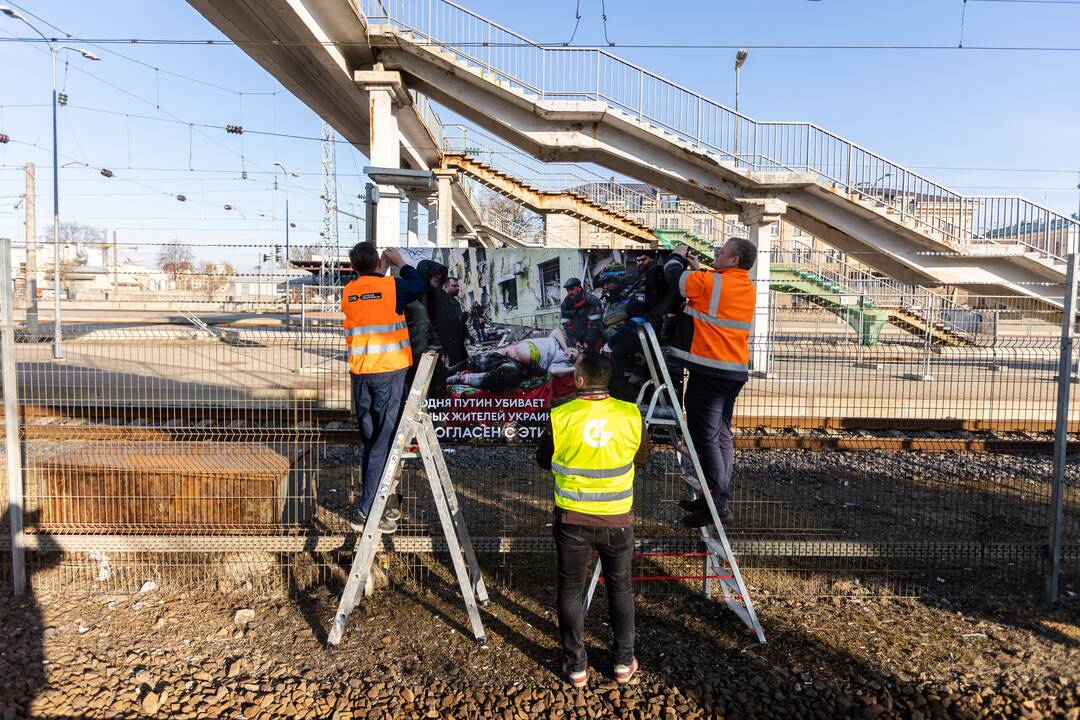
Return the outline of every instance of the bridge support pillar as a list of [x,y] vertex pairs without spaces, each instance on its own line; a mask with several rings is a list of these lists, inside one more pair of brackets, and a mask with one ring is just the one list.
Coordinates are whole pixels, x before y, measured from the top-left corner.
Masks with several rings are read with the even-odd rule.
[[[379,64],[372,70],[357,71],[353,78],[369,96],[370,130],[370,161],[372,166],[384,168],[401,168],[400,134],[398,123],[398,109],[411,101],[398,72],[386,71]],[[377,230],[376,245],[381,248],[401,245],[401,234],[400,209],[401,195],[395,186],[378,185],[380,197],[376,208]]]
[[452,184],[457,178],[457,170],[434,169],[437,182],[437,191],[435,204],[436,208],[436,225],[435,242],[437,247],[448,247],[455,246],[453,239],[453,205]]
[[407,202],[407,212],[406,219],[407,223],[406,234],[406,247],[416,247],[420,246],[419,235],[419,203],[416,198],[410,197]]
[[756,292],[756,302],[750,337],[750,367],[752,375],[756,377],[767,377],[769,372],[770,308],[771,224],[780,220],[780,214],[767,212],[770,208],[752,207],[741,214],[740,219],[747,228],[748,238],[756,247],[758,252],[756,262],[749,272],[750,279],[754,284]]

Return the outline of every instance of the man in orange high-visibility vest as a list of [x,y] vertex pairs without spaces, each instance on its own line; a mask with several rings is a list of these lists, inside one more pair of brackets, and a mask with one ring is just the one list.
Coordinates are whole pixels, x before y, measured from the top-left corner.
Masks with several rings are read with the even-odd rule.
[[[423,296],[426,286],[422,276],[404,261],[396,250],[386,249],[381,257],[373,244],[364,242],[354,246],[349,255],[351,264],[358,277],[343,287],[341,304],[345,317],[343,324],[347,349],[347,360],[351,379],[352,399],[363,446],[361,477],[362,493],[350,525],[357,531],[362,530],[373,503],[403,406],[405,377],[412,360],[408,330],[403,312],[405,305]],[[394,532],[400,513],[398,498],[392,498],[380,522],[379,529],[386,533]],[[391,265],[399,269],[398,277],[386,276],[385,269]]]
[[[756,260],[757,247],[746,239],[732,238],[716,251],[712,269],[703,269],[695,259],[688,257],[685,246],[673,252],[664,264],[665,278],[687,300],[682,313],[678,318],[673,339],[667,350],[669,358],[689,371],[684,403],[689,433],[701,463],[704,478],[722,523],[730,523],[734,517],[728,507],[734,452],[731,424],[736,399],[749,376],[749,338],[757,293],[747,273]],[[700,527],[712,522],[705,500],[699,497],[693,500],[680,501],[680,506],[689,513],[682,521],[687,527]]]

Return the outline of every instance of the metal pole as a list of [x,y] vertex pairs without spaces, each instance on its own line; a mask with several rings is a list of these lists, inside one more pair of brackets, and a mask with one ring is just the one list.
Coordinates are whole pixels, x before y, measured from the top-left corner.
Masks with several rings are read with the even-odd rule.
[[54,331],[53,358],[58,360],[63,358],[62,337],[61,302],[60,294],[61,290],[61,247],[59,223],[58,164],[57,98],[56,77],[56,65],[57,49],[50,47],[52,66],[52,109],[53,153],[53,189],[54,211],[53,215],[54,269],[53,287],[54,297]]
[[291,316],[290,313],[290,297],[289,274],[288,270],[290,262],[290,258],[289,205],[288,179],[289,174],[286,170],[283,174],[285,178],[285,220],[286,224],[285,233],[285,314],[285,326],[287,331],[290,325]]
[[11,241],[7,238],[0,238],[0,305],[0,378],[2,378],[6,443],[8,495],[13,594],[24,595],[26,587],[25,560],[23,542],[23,477],[19,425],[19,413],[15,351],[11,259]]
[[933,329],[933,296],[927,289],[926,294],[925,328],[924,359],[924,363],[923,380],[930,380],[932,376],[930,373],[930,356],[932,343]]
[[1046,585],[1046,602],[1054,605],[1058,596],[1062,554],[1064,513],[1065,465],[1066,467],[1070,392],[1071,388],[1071,363],[1073,347],[1077,294],[1077,273],[1080,256],[1074,249],[1068,256],[1058,369],[1058,380],[1053,461],[1053,474],[1048,545],[1049,563]]
[[857,351],[858,355],[857,364],[860,365],[863,363],[863,355],[864,335],[866,326],[865,313],[865,296],[860,294],[859,298],[858,311],[859,325]]
[[306,318],[306,287],[301,285],[301,312],[300,343],[300,354],[299,365],[302,370],[304,366],[305,338]]
[[25,234],[26,256],[26,283],[28,298],[26,313],[26,328],[29,335],[35,336],[39,333],[38,318],[36,237],[36,213],[35,166],[31,163],[25,163]]
[[376,185],[370,182],[365,185],[365,216],[366,224],[365,240],[373,245],[377,246],[376,228],[377,224],[377,210],[379,198],[378,190]]
[[119,255],[119,249],[116,230],[112,230],[113,244],[113,255],[112,259],[113,269],[113,283],[114,291],[117,295],[119,301],[118,261]]
[[736,169],[739,165],[740,124],[739,107],[740,68],[737,63],[735,70],[735,127],[734,150],[735,163]]

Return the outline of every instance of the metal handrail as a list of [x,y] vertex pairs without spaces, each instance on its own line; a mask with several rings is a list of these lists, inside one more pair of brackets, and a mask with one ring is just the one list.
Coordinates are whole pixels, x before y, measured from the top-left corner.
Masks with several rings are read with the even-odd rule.
[[1021,197],[964,196],[810,122],[760,122],[598,48],[544,47],[449,0],[357,0],[368,20],[379,20],[478,67],[483,72],[543,99],[599,100],[716,154],[736,168],[761,172],[801,170],[816,174],[820,180],[844,189],[861,200],[872,201],[924,232],[960,249],[972,244],[1015,244],[1046,258],[1063,263],[1070,232],[1080,234],[1080,223]]

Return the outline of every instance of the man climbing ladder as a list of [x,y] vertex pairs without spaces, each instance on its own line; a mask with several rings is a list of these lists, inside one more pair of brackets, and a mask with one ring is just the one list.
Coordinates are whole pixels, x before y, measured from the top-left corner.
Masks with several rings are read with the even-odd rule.
[[[704,545],[704,571],[701,576],[669,576],[664,579],[704,579],[704,596],[711,597],[717,584],[727,605],[755,635],[759,642],[765,643],[764,631],[757,617],[752,598],[742,576],[711,494],[705,491],[704,475],[693,438],[689,432],[681,410],[676,384],[672,382],[657,336],[649,322],[640,322],[637,329],[650,377],[642,387],[637,398],[637,405],[643,412],[646,429],[666,438],[677,451],[676,460],[681,469],[684,480],[692,491],[699,494],[709,520],[700,527],[701,540]],[[587,613],[601,576],[601,564],[597,562],[583,605],[583,615]],[[678,554],[698,555],[694,552]]]
[[[484,643],[485,633],[477,605],[488,603],[488,596],[433,424],[422,405],[437,362],[437,352],[429,351],[422,356],[399,421],[391,435],[387,458],[378,476],[369,513],[359,540],[350,573],[328,636],[330,645],[337,645],[341,642],[348,618],[364,593],[375,556],[383,544],[383,526],[380,521],[389,498],[397,494],[402,460],[418,456],[422,459],[428,484],[467,611],[474,636],[479,643]],[[418,453],[406,452],[406,448],[416,443]]]

